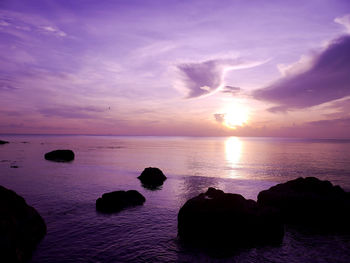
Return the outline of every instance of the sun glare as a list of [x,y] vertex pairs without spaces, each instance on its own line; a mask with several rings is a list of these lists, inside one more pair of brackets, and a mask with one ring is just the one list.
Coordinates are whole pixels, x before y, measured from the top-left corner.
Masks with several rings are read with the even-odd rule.
[[231,106],[231,107],[227,109],[225,114],[224,115],[224,122],[223,122],[225,126],[232,129],[236,129],[237,127],[242,126],[247,123],[247,122],[249,118],[249,112],[246,107],[240,106]]

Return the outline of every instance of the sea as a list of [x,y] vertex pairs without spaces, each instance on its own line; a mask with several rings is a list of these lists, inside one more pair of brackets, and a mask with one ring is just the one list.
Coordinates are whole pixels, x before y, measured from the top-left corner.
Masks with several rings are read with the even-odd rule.
[[[55,135],[1,135],[0,140],[9,140],[10,144],[0,145],[0,185],[13,190],[20,195],[41,214],[47,225],[47,234],[33,254],[31,263],[98,262],[286,262],[292,263],[309,262],[350,262],[350,236],[338,234],[328,235],[310,234],[287,227],[282,245],[243,249],[225,257],[213,255],[205,251],[183,246],[177,237],[177,214],[182,205],[189,199],[207,190],[210,186],[227,192],[242,194],[245,198],[256,200],[259,192],[276,184],[300,177],[313,176],[323,180],[328,180],[350,192],[350,140],[329,140],[231,137],[150,137]],[[132,190],[138,190],[146,199],[145,205],[129,208],[114,214],[102,214],[96,211],[95,202],[103,193],[119,190]],[[150,190],[143,187],[137,178],[145,167],[159,167],[167,177],[162,187],[156,190]],[[75,160],[68,163],[51,162],[44,159],[44,154],[54,149],[72,149],[75,153]]]

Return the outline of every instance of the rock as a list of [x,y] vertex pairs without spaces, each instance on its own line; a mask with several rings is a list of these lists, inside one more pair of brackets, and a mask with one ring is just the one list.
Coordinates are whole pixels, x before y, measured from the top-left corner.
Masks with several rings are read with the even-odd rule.
[[46,234],[46,226],[44,221],[37,211],[32,207],[27,205],[23,198],[12,191],[1,186],[0,187],[0,262],[12,262],[17,263],[29,261],[33,251],[39,242]]
[[8,141],[0,140],[0,145],[4,144],[8,144],[9,142]]
[[102,198],[98,198],[96,201],[96,209],[101,212],[106,213],[110,213],[117,212],[125,208],[133,206],[142,205],[146,200],[144,196],[137,191],[135,190],[130,190],[128,191],[116,191],[108,193],[102,194]]
[[215,249],[230,250],[237,248],[250,247],[261,245],[277,244],[281,243],[284,235],[284,226],[279,216],[273,209],[267,208],[260,208],[256,202],[252,200],[247,200],[242,196],[238,194],[225,193],[214,188],[209,188],[207,192],[199,195],[187,201],[181,208],[178,214],[178,236],[185,243],[196,246]]
[[322,231],[337,230],[346,231],[350,230],[350,195],[338,186],[333,186],[331,182],[327,181],[322,181],[314,177],[301,178],[282,183],[272,187],[259,193],[258,198],[258,204],[265,207],[269,206],[279,210],[285,222],[291,224],[310,227],[313,229]]
[[156,188],[162,185],[163,183],[167,178],[159,168],[151,167],[147,167],[149,168],[145,168],[144,170],[138,178],[141,182],[146,188]]
[[19,168],[19,166],[15,165],[11,165],[10,168]]
[[45,154],[45,159],[47,160],[59,162],[68,162],[74,160],[75,154],[74,156],[74,152],[71,150],[56,150],[49,152]]

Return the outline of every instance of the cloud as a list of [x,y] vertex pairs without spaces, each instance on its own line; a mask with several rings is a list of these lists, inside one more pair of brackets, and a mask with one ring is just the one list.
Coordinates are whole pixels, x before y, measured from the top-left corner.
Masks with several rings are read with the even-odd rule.
[[187,94],[187,98],[193,98],[202,96],[210,94],[218,90],[223,87],[224,83],[224,76],[227,71],[232,70],[248,68],[256,66],[261,64],[265,62],[247,62],[240,59],[216,59],[214,60],[210,60],[198,63],[190,63],[178,65],[177,67],[180,72],[181,76],[182,86],[186,90]]
[[68,35],[56,26],[52,25],[50,21],[38,16],[25,14],[17,12],[6,10],[0,10],[0,31],[3,31],[13,35],[17,35],[16,31],[34,32],[43,33],[60,37],[65,37]]
[[14,86],[10,84],[6,83],[1,83],[0,81],[0,91],[13,91],[19,89]]
[[338,110],[338,111],[343,113],[350,114],[350,98],[345,98],[345,99],[338,101],[333,102],[329,107],[330,108]]
[[222,89],[222,90],[223,93],[227,93],[233,95],[237,95],[241,90],[242,89],[238,87],[226,86]]
[[346,14],[348,15],[343,15],[345,16],[335,18],[334,21],[335,22],[344,26],[347,32],[350,33],[350,14]]
[[73,118],[85,119],[94,118],[96,117],[96,113],[101,113],[106,111],[107,109],[98,108],[91,106],[84,107],[76,106],[63,106],[59,107],[43,108],[38,110],[43,116],[48,117],[54,117]]
[[315,121],[311,122],[307,122],[306,124],[313,126],[331,127],[338,127],[336,128],[343,127],[350,127],[350,118],[339,118],[337,119],[331,119]]
[[302,72],[291,74],[287,74],[282,78],[271,85],[265,88],[253,92],[253,96],[257,99],[272,102],[278,105],[270,109],[271,112],[286,111],[292,109],[302,109],[345,97],[350,95],[350,36],[346,35],[338,38],[332,41],[327,48],[313,58],[313,62],[310,67]]
[[46,32],[51,33],[55,35],[60,37],[64,37],[68,35],[67,34],[61,30],[55,27],[49,26],[41,26],[40,28]]
[[221,114],[218,113],[214,114],[214,117],[217,122],[222,123],[225,121],[225,114]]

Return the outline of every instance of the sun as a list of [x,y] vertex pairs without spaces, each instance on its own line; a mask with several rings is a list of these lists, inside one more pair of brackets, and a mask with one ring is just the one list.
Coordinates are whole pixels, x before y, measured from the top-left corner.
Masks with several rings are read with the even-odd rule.
[[236,106],[230,106],[230,107],[226,109],[225,113],[223,115],[224,120],[223,123],[225,126],[231,129],[235,129],[247,123],[249,118],[249,113],[248,109],[242,106],[234,105]]

